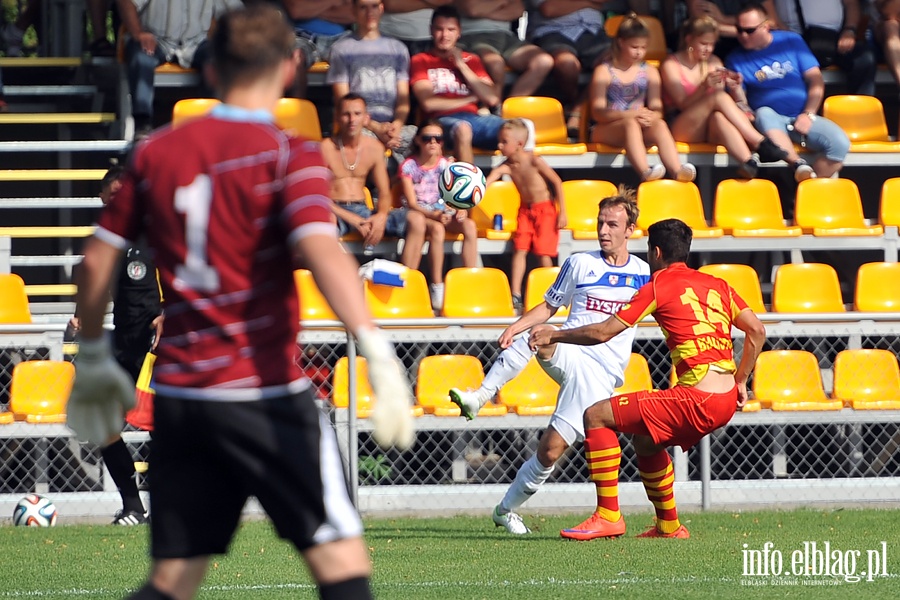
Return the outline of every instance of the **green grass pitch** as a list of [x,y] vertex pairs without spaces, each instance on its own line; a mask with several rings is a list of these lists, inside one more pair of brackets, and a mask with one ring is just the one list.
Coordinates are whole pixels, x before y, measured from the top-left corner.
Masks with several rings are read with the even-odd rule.
[[[900,525],[893,510],[819,510],[809,509],[792,511],[686,513],[681,516],[693,535],[690,540],[646,540],[633,537],[652,522],[649,514],[626,515],[629,531],[622,539],[575,542],[559,539],[559,529],[576,524],[584,515],[523,515],[533,534],[515,538],[494,527],[488,517],[366,519],[366,539],[374,564],[373,588],[377,598],[395,600],[431,598],[461,600],[633,598],[637,599],[828,598],[900,599]],[[4,557],[0,580],[0,598],[122,598],[142,583],[148,567],[147,528],[63,524],[51,529],[0,527],[0,556]],[[228,556],[214,558],[199,598],[220,599],[318,598],[302,563],[287,544],[277,539],[267,521],[244,522]],[[793,576],[791,569],[818,568],[803,556],[804,543],[815,542],[820,552],[829,544],[831,571],[859,575],[871,567],[879,573],[870,582],[866,575],[854,584],[842,576]],[[766,563],[771,574],[746,576],[749,550],[759,551],[750,570],[761,574]],[[784,574],[772,576],[779,556]],[[769,541],[769,553],[761,554]]]

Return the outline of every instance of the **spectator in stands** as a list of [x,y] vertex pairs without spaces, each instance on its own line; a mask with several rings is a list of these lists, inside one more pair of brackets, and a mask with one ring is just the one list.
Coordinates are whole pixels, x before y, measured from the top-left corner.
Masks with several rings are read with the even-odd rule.
[[774,0],[780,21],[784,23],[787,29],[802,36],[823,69],[836,64],[845,74],[847,81],[847,92],[851,94],[874,95],[877,64],[873,51],[865,42],[856,40],[863,11],[858,0]]
[[[380,242],[385,234],[394,237],[403,237],[405,230],[405,215],[391,211],[392,204],[389,180],[384,158],[385,147],[377,139],[362,133],[369,119],[365,100],[357,94],[349,93],[338,101],[337,106],[339,128],[335,136],[322,141],[322,153],[326,164],[334,175],[331,184],[332,209],[337,218],[339,234],[343,236],[354,230],[361,235],[366,246],[373,246]],[[375,185],[378,199],[376,213],[366,205],[365,192],[366,181],[370,175]]]
[[332,47],[329,60],[330,65],[326,80],[332,87],[335,102],[350,92],[358,93],[366,100],[369,116],[367,130],[377,137],[394,155],[405,156],[415,133],[415,126],[406,124],[410,109],[409,98],[409,56],[407,48],[398,40],[383,36],[379,31],[379,24],[384,8],[381,0],[353,0],[357,18],[355,33],[336,42]]
[[[734,51],[727,57],[726,66],[742,76],[750,107],[755,111],[755,127],[788,152],[787,162],[794,167],[796,180],[801,181],[812,176],[825,177],[836,176],[850,147],[850,142],[845,132],[836,124],[816,114],[824,97],[824,81],[817,61],[802,38],[794,32],[770,30],[766,9],[759,3],[750,3],[737,15],[737,26],[741,48]],[[817,154],[812,169],[797,154],[794,148],[795,143]]]
[[514,307],[518,311],[523,310],[523,296],[522,291],[528,252],[537,256],[542,267],[550,267],[558,254],[559,230],[566,225],[565,203],[561,178],[547,163],[543,158],[534,155],[533,149],[529,149],[533,130],[524,119],[517,118],[505,121],[499,132],[499,150],[506,160],[491,171],[487,179],[488,186],[506,174],[511,178],[517,189],[521,200],[517,215],[517,229],[513,237],[515,251],[512,258],[510,277],[510,284]]
[[[643,181],[662,179],[669,170],[680,181],[693,181],[696,176],[696,168],[690,163],[681,163],[672,134],[662,117],[661,82],[658,70],[644,61],[650,31],[637,15],[632,13],[620,23],[613,46],[613,59],[595,68],[590,89],[590,104],[593,119],[597,122],[591,133],[591,141],[625,148],[627,157]],[[656,144],[662,163],[650,167],[647,157],[647,147]]]
[[878,17],[874,29],[875,36],[881,45],[884,58],[892,73],[896,82],[900,85],[900,0],[872,0],[874,11]]
[[401,262],[410,269],[419,269],[425,239],[429,242],[430,289],[432,308],[438,312],[443,305],[444,287],[443,279],[444,251],[445,233],[463,234],[462,261],[464,267],[478,267],[477,234],[476,225],[465,210],[456,210],[445,205],[439,191],[440,177],[445,168],[452,162],[452,158],[445,157],[443,151],[444,129],[437,120],[428,120],[420,126],[414,142],[415,151],[400,166],[401,199],[407,216],[405,242]]
[[603,0],[580,2],[567,2],[563,0],[529,0],[528,23],[529,36],[532,42],[550,54],[554,61],[553,72],[567,116],[567,126],[570,137],[577,137],[581,117],[580,108],[586,97],[586,90],[579,90],[579,78],[582,72],[592,72],[602,61],[607,60],[612,43],[605,30],[603,16],[599,10],[607,3]]
[[[736,24],[737,14],[747,2],[743,0],[686,0],[689,19],[695,19],[705,15],[711,16],[719,25],[719,38],[715,51],[716,55],[723,59],[733,50],[739,47]],[[779,23],[773,0],[761,0],[768,14],[772,16],[772,29],[784,29],[784,26]]]
[[[146,247],[138,245],[128,248],[121,262],[114,295],[113,320],[114,329],[113,344],[115,361],[137,382],[146,354],[155,349],[162,332],[163,320],[162,299],[155,266]],[[101,448],[101,454],[109,472],[119,491],[124,507],[114,515],[113,525],[131,526],[146,523],[148,516],[136,486],[134,460],[121,436],[117,436],[114,440]],[[102,177],[100,196],[104,206],[122,186],[125,170],[121,167],[113,167]],[[76,314],[70,321],[70,327],[75,334],[80,330],[80,320]]]
[[402,41],[407,47],[411,56],[429,50],[432,44],[431,30],[430,26],[433,10],[438,7],[452,4],[454,0],[384,0],[385,12],[381,22],[381,31],[383,35],[390,36]]
[[[136,138],[144,137],[153,126],[154,72],[159,65],[165,63],[176,63],[185,68],[193,68],[201,71],[208,58],[208,35],[215,19],[227,10],[242,7],[242,0],[216,0],[212,2],[188,2],[181,0],[150,1],[146,0],[115,0],[128,36],[125,46],[125,58],[132,101],[132,112],[135,122]],[[173,18],[178,14],[183,18]]]
[[509,96],[528,96],[534,94],[554,66],[554,60],[549,54],[536,45],[522,41],[511,29],[511,23],[517,22],[525,13],[524,0],[457,0],[456,4],[462,17],[461,24],[463,34],[459,42],[461,48],[479,55],[494,85],[495,94],[503,100],[507,68],[517,74],[510,89]]
[[349,0],[320,0],[313,2],[306,0],[282,0],[286,13],[293,22],[300,56],[300,61],[291,90],[292,96],[305,99],[307,92],[309,68],[317,62],[328,61],[331,47],[339,40],[349,34],[348,28],[355,22],[355,14]]
[[740,178],[750,179],[756,176],[759,166],[758,159],[764,162],[773,162],[786,159],[787,153],[754,127],[742,106],[748,109],[740,75],[725,69],[721,60],[712,53],[718,37],[718,24],[709,15],[685,22],[682,47],[661,64],[662,90],[669,125],[676,142],[707,142],[724,145],[729,154],[740,163],[737,173]]
[[[461,34],[459,13],[453,5],[446,5],[434,10],[431,23],[432,47],[429,51],[414,55],[411,60],[410,79],[413,91],[426,118],[437,118],[453,140],[455,155],[459,160],[472,163],[474,157],[473,147],[488,150],[496,150],[498,133],[503,121],[501,117],[489,113],[486,109],[499,107],[500,97],[496,94],[491,80],[477,55],[462,51],[456,46]],[[479,103],[484,105],[480,110]]]

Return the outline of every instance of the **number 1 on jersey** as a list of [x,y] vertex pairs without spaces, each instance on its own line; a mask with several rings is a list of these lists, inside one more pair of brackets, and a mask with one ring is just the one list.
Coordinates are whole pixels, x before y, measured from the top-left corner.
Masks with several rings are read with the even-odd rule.
[[208,230],[212,197],[211,181],[208,175],[199,174],[190,185],[177,188],[174,197],[174,207],[176,211],[186,216],[186,227],[185,236],[186,250],[185,263],[175,266],[175,276],[188,288],[203,292],[216,292],[219,288],[219,275],[216,269],[208,264],[207,250]]

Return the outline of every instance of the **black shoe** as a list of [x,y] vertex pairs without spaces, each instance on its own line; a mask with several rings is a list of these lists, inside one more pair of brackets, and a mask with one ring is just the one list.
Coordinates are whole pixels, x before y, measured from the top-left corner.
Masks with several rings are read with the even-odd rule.
[[755,178],[758,172],[759,165],[755,157],[751,157],[750,159],[740,165],[737,170],[736,174],[738,178],[747,180]]
[[117,52],[116,47],[104,38],[92,42],[88,47],[88,51],[92,57],[115,57]]
[[114,515],[113,525],[127,526],[131,526],[148,523],[149,519],[149,515],[147,514],[132,510],[127,511],[121,510]]
[[524,307],[522,296],[517,294],[512,294],[513,307],[517,314],[521,314]]
[[787,159],[787,152],[766,136],[759,145],[756,150],[761,162],[767,163],[780,161]]

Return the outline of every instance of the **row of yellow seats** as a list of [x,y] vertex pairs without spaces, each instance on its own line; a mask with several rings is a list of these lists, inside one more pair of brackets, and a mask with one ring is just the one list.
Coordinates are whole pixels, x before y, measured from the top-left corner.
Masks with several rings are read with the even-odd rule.
[[[836,270],[829,265],[820,263],[783,264],[776,270],[771,309],[775,313],[837,313],[846,311]],[[502,270],[491,268],[458,268],[448,271],[445,281],[445,301],[440,316],[453,318],[502,317],[515,317],[507,276]],[[405,287],[390,287],[365,282],[366,302],[376,319],[431,319],[433,315],[428,287],[421,271],[407,270]],[[862,265],[858,270],[855,287],[853,310],[863,312],[900,312],[900,263],[873,262]],[[700,271],[725,279],[757,314],[767,312],[758,275],[752,266],[740,264],[712,264],[701,266]],[[300,301],[300,317],[302,321],[333,320],[337,318],[317,287],[309,271],[301,269],[294,272]],[[542,267],[531,270],[526,280],[525,310],[540,303],[546,290],[554,281],[559,271],[558,267]],[[564,306],[556,315],[566,317],[569,308]],[[470,293],[477,288],[478,294]]]
[[[588,128],[591,122],[589,100],[582,106],[579,142],[580,152],[576,148],[576,144],[568,144],[565,118],[562,105],[553,98],[541,97],[508,98],[503,105],[504,118],[523,117],[530,118],[535,123],[537,152],[545,154],[574,154],[587,151],[606,153],[624,152],[623,149],[595,143],[589,143]],[[883,104],[879,99],[873,96],[839,94],[825,98],[822,109],[822,115],[840,126],[851,140],[850,152],[894,152],[900,150],[900,142],[892,140],[889,134]],[[679,143],[679,152],[726,153],[724,147],[709,143]]]
[[[477,357],[466,355],[435,355],[424,358],[419,364],[416,391],[417,404],[410,409],[414,416],[426,415],[460,417],[460,409],[449,400],[448,391],[450,387],[473,388],[479,387],[484,377],[484,367]],[[510,412],[520,415],[550,415],[555,409],[559,386],[533,358],[519,375],[500,389],[496,403],[489,402],[479,411],[479,416],[500,416]],[[639,354],[633,353],[626,372],[626,382],[615,393],[652,389],[652,379],[646,359]],[[370,415],[375,401],[374,393],[368,383],[367,363],[364,358],[357,357],[357,416],[364,419]],[[333,404],[339,408],[348,408],[349,402],[348,358],[344,357],[338,360],[333,376]]]
[[[900,370],[896,355],[886,350],[854,349],[839,352],[834,365],[834,391],[829,397],[824,390],[818,361],[812,353],[805,351],[779,350],[762,352],[757,361],[752,384],[753,399],[744,407],[743,412],[755,412],[764,408],[776,411],[832,411],[848,407],[858,410],[900,410]],[[433,355],[420,361],[415,392],[417,404],[409,408],[414,416],[426,415],[460,417],[460,409],[448,399],[449,387],[478,388],[483,380],[483,365],[477,357],[465,355]],[[550,415],[555,408],[559,385],[545,373],[536,360],[532,358],[523,372],[499,390],[496,403],[487,403],[478,416],[500,416],[510,412],[520,415]],[[627,369],[623,386],[615,390],[616,394],[652,389],[653,385],[648,363],[642,355],[633,352]],[[357,357],[357,417],[369,417],[376,399],[369,382],[365,358]],[[333,404],[339,408],[349,408],[348,358],[344,357],[337,362],[333,377]]]
[[753,379],[753,400],[744,408],[744,412],[751,412],[764,408],[770,408],[775,411],[804,411],[839,410],[847,406],[857,410],[900,409],[900,371],[896,355],[891,351],[874,349],[852,349],[839,352],[834,363],[834,388],[830,397],[824,390],[818,359],[811,352],[798,350],[778,350],[763,352],[757,361]]
[[[679,218],[691,226],[696,238],[715,238],[727,235],[746,238],[798,237],[804,234],[819,236],[883,236],[885,226],[900,226],[900,177],[885,181],[882,191],[879,225],[867,225],[858,188],[851,179],[808,179],[798,186],[795,208],[795,225],[786,225],[778,190],[774,183],[764,179],[744,180],[728,179],[719,183],[716,190],[713,226],[708,225],[698,187],[694,183],[663,180],[642,183],[638,186],[637,201],[640,213],[634,238],[640,237],[652,223],[668,218]],[[616,185],[600,180],[571,180],[563,182],[568,229],[576,240],[596,240],[597,208],[598,200],[616,194]],[[498,181],[489,186],[482,201],[472,212],[481,238],[490,239],[509,239],[515,230],[516,216],[520,201],[518,192],[511,182]],[[496,213],[503,215],[503,231],[492,230],[492,218]]]
[[[771,311],[781,313],[834,313],[845,312],[838,275],[835,269],[827,264],[817,263],[784,264],[777,268],[774,280]],[[863,312],[900,312],[900,263],[874,262],[864,264],[859,267],[854,288],[853,310]],[[756,313],[766,312],[758,275],[753,267],[741,264],[711,264],[702,266],[699,270],[726,280]]]
[[[444,304],[439,316],[454,318],[500,318],[516,316],[512,301],[508,278],[504,271],[494,268],[450,268],[445,278]],[[376,319],[433,319],[435,315],[431,307],[430,293],[424,276],[419,270],[406,270],[404,287],[392,287],[365,282],[365,297],[370,310]],[[335,314],[316,285],[311,273],[305,269],[297,269],[295,273],[295,280],[300,300],[300,319],[304,321],[325,320],[337,320]],[[558,267],[534,269],[529,275],[526,286],[526,310],[543,301],[543,295],[558,273]],[[557,314],[562,317],[568,314],[568,308],[563,308]]]

